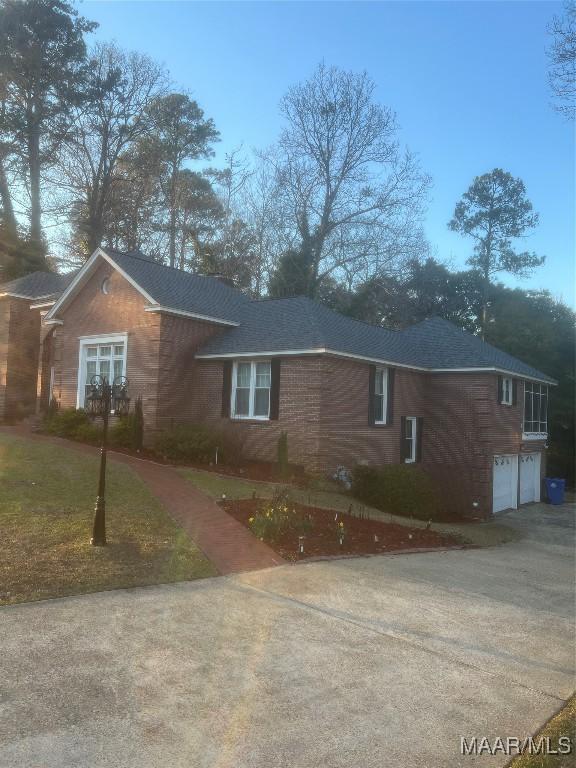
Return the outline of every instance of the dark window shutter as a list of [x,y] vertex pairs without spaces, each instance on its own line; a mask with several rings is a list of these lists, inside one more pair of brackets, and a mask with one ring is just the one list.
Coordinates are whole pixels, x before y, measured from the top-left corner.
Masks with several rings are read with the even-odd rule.
[[223,375],[222,398],[222,402],[221,413],[222,417],[226,418],[230,417],[231,384],[232,386],[232,361],[226,360],[223,364]]
[[270,401],[270,411],[269,416],[270,420],[279,420],[279,406],[280,384],[280,373],[281,361],[277,357],[271,360],[271,378]]
[[386,424],[393,424],[393,406],[394,390],[395,368],[388,368],[388,382],[387,403]]
[[376,365],[370,365],[369,368],[368,397],[368,425],[375,425],[375,385]]
[[423,417],[417,417],[416,422],[416,462],[422,462],[423,421]]
[[406,417],[402,416],[400,420],[400,460],[402,463],[406,459],[408,454],[407,451],[406,428]]
[[502,376],[498,376],[497,398],[498,403],[500,404],[502,403],[503,395],[503,380]]
[[518,383],[516,379],[512,379],[512,403],[513,405],[517,405],[518,400],[517,383]]

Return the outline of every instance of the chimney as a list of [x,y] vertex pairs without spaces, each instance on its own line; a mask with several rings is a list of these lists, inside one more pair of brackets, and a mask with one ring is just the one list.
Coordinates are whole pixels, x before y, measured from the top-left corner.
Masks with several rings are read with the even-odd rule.
[[218,280],[229,287],[235,288],[234,280],[231,278],[219,272],[210,272],[205,275]]

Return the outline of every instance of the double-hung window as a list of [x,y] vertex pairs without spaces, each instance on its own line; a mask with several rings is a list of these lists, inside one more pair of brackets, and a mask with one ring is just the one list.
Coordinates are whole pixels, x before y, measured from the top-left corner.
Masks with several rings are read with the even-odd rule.
[[110,385],[119,378],[126,375],[126,353],[127,341],[125,335],[85,339],[80,340],[80,363],[78,379],[78,394],[77,403],[78,407],[83,407],[85,403],[86,386],[90,384],[93,378],[97,376],[107,380]]
[[231,405],[231,414],[233,418],[242,419],[269,419],[270,413],[271,361],[239,361],[234,363],[232,382]]
[[413,463],[416,461],[417,431],[417,421],[416,417],[405,417],[405,431],[404,436],[405,444],[404,449],[405,463]]
[[547,433],[548,386],[543,384],[526,381],[524,385],[524,418],[523,433],[530,435],[541,435],[545,437]]
[[374,424],[385,424],[387,420],[388,379],[388,368],[376,368],[374,379]]
[[501,404],[506,405],[512,405],[513,401],[513,383],[512,378],[508,377],[503,377],[501,381]]

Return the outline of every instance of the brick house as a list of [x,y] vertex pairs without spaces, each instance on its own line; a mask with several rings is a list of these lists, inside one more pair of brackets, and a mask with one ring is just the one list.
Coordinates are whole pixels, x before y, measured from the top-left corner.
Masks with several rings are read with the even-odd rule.
[[304,297],[252,300],[218,278],[187,273],[152,262],[140,254],[98,249],[77,274],[63,276],[35,273],[0,288],[0,418],[9,419],[46,406],[52,396],[64,407],[83,407],[86,385],[96,373],[111,379],[121,375],[129,379],[131,397],[142,396],[147,435],[177,422],[208,423],[238,432],[249,457],[274,460],[279,433],[288,432],[290,460],[317,472],[333,472],[338,466],[351,467],[355,464],[418,463],[435,476],[446,491],[446,504],[460,511],[486,515],[538,499],[545,462],[548,386],[556,384],[550,377],[437,317],[402,331],[392,331],[346,318]]

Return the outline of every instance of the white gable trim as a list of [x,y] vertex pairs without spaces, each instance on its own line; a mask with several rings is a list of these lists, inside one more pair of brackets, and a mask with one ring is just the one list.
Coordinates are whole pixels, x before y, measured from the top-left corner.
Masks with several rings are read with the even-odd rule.
[[53,320],[56,315],[88,280],[95,270],[99,258],[104,259],[126,279],[145,299],[153,304],[158,303],[128,275],[116,263],[103,249],[97,248],[66,289],[50,310],[45,318],[45,322]]

